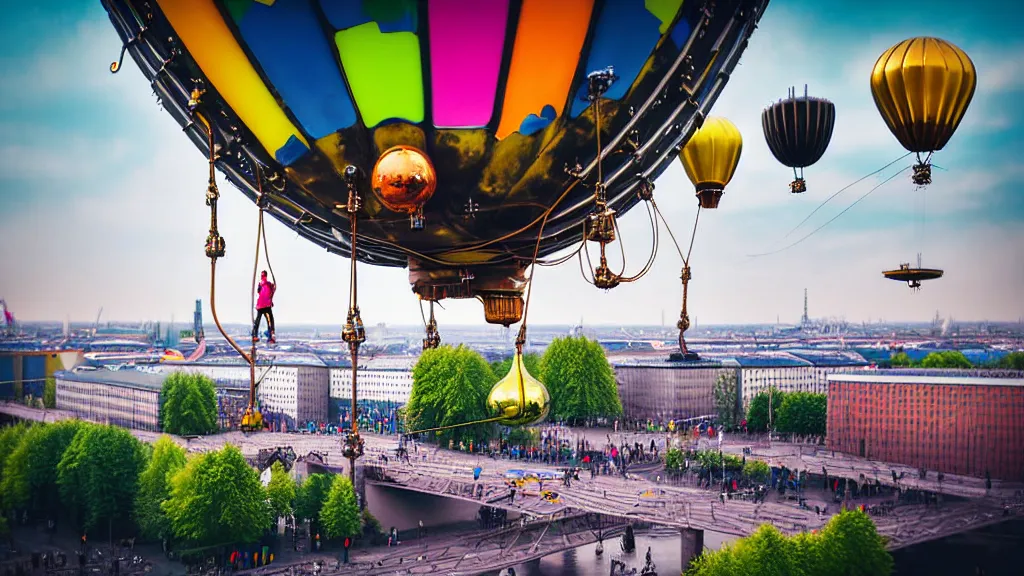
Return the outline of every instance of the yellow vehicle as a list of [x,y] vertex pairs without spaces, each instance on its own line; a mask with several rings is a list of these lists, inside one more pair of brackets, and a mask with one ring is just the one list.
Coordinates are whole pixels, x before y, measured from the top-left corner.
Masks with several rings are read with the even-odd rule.
[[263,426],[263,419],[261,413],[250,405],[246,410],[242,418],[241,425],[242,432],[250,432],[262,430]]

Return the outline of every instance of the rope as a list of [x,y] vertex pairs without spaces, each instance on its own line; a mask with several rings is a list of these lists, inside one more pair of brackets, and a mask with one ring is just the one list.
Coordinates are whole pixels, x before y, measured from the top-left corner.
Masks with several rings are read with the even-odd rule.
[[651,254],[646,264],[636,275],[628,277],[620,277],[620,282],[627,283],[637,281],[646,275],[652,267],[660,247],[660,236],[657,218],[651,206],[650,201],[646,205],[651,222],[652,230],[652,245]]
[[[211,256],[210,304],[211,312],[216,326],[221,334],[229,344],[252,368],[253,364],[253,358],[244,352],[241,348],[226,332],[220,323],[216,308],[215,290],[216,286],[216,258]],[[215,190],[215,161],[214,138],[212,124],[200,112],[194,112],[195,116],[206,126],[208,135],[209,163],[209,187]],[[216,232],[217,221],[216,216],[216,197],[212,197],[210,202],[211,210],[211,232]]]
[[909,152],[890,162],[884,166],[862,177],[834,193],[821,203],[807,216],[784,236],[783,240],[799,228],[805,223],[820,209],[830,201],[843,192],[870,177],[880,173],[897,163],[913,154]]
[[912,167],[908,166],[893,174],[871,189],[831,219],[800,239],[784,247],[774,251],[763,253],[748,255],[748,257],[761,257],[776,254],[793,247],[801,243],[836,220],[875,191]]

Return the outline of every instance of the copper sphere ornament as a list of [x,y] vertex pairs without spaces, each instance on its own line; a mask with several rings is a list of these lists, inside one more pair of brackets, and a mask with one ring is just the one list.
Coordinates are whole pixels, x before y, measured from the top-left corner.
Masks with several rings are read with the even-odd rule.
[[545,385],[529,374],[524,365],[522,355],[516,352],[508,374],[493,386],[487,398],[488,409],[493,417],[500,417],[499,423],[508,426],[520,426],[538,424],[546,419],[550,410],[550,397]]
[[423,228],[423,206],[434,194],[437,184],[437,177],[435,169],[429,158],[419,149],[409,146],[399,145],[386,150],[377,161],[373,169],[371,180],[372,190],[389,210],[411,214],[412,228]]

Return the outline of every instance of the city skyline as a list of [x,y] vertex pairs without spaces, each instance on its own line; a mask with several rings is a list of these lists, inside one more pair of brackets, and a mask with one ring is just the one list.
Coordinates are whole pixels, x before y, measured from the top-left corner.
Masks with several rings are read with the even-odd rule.
[[[1016,156],[1024,113],[1017,102],[1024,91],[1024,37],[1009,27],[1023,9],[994,1],[1004,18],[993,24],[982,9],[965,14],[951,3],[913,2],[883,6],[875,3],[822,5],[774,0],[712,114],[732,119],[745,137],[739,168],[717,211],[702,215],[693,254],[689,314],[703,325],[798,323],[803,309],[803,288],[809,288],[811,316],[864,320],[929,321],[936,312],[964,321],[1017,321],[1024,313],[1024,225],[1024,203],[1016,189],[1024,178],[1024,164]],[[203,202],[207,164],[159,105],[133,62],[126,58],[123,72],[112,76],[107,69],[121,47],[99,2],[76,5],[54,1],[18,7],[4,27],[1,83],[9,97],[0,104],[3,173],[0,184],[0,292],[19,319],[90,321],[102,305],[105,319],[119,321],[189,319],[196,297],[208,308],[209,268],[203,249],[209,213]],[[885,127],[873,104],[867,82],[874,59],[893,43],[913,35],[937,35],[958,44],[973,58],[980,81],[970,111],[946,149],[936,154],[934,180],[923,202],[904,173],[806,241],[775,255],[752,258],[747,255],[773,251],[805,236],[911,160],[905,160],[838,196],[784,242],[782,237],[831,193],[905,154]],[[536,324],[574,324],[580,317],[602,319],[593,325],[653,325],[674,324],[680,302],[679,257],[663,232],[659,257],[648,277],[605,294],[583,282],[575,262],[538,270],[529,319]],[[275,313],[280,324],[340,325],[347,307],[348,261],[313,246],[274,220],[267,221],[271,260],[280,286]],[[797,197],[788,193],[791,172],[773,159],[760,132],[760,112],[794,85],[801,94],[806,83],[811,95],[830,98],[838,107],[835,134],[825,158],[806,171],[809,192]],[[244,323],[248,317],[257,209],[239,192],[221,179],[221,231],[227,239],[227,256],[218,267],[218,309],[224,323]],[[360,265],[361,309],[366,324],[415,325],[421,317],[405,271]],[[655,197],[680,241],[687,241],[696,208],[692,188],[677,162],[657,182]],[[651,240],[647,215],[639,208],[620,220],[629,273],[646,260]],[[881,277],[881,271],[914,260],[923,251],[923,263],[946,269],[946,277],[926,284],[919,294]],[[440,325],[484,325],[479,302],[446,300],[437,312]],[[950,17],[920,19],[921,9]],[[914,228],[917,219],[925,220],[923,237]]]

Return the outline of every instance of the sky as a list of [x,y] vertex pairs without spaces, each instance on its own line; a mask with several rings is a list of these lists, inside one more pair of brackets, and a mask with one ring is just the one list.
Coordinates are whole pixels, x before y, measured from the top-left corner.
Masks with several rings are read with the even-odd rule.
[[[864,1],[773,0],[712,113],[732,119],[745,137],[739,168],[716,211],[702,214],[691,261],[690,316],[699,324],[798,322],[807,288],[811,316],[863,321],[924,321],[939,313],[960,320],[1016,320],[1024,315],[1024,132],[1024,34],[1019,29],[1024,3],[982,0],[965,5],[944,0]],[[107,70],[120,51],[120,40],[99,1],[43,1],[18,3],[0,24],[0,252],[0,295],[19,319],[92,321],[102,306],[105,321],[190,320],[195,300],[202,298],[208,319],[209,262],[203,250],[210,212],[204,203],[206,161],[157,102],[146,80],[129,57],[118,75]],[[934,183],[921,194],[904,174],[880,188],[831,224],[796,246],[768,256],[749,256],[781,249],[826,222],[910,159],[840,194],[787,239],[786,234],[833,192],[905,154],[878,114],[869,91],[869,73],[878,55],[901,39],[925,35],[942,37],[965,49],[977,67],[980,82],[966,118],[946,148],[935,155]],[[643,280],[604,293],[583,282],[576,262],[537,271],[531,307],[531,324],[675,324],[681,302],[680,257],[665,241],[653,268]],[[306,241],[272,218],[267,221],[270,256],[279,286],[274,309],[278,323],[343,324],[347,306],[348,262]],[[772,158],[760,128],[761,109],[802,85],[836,104],[837,118],[831,145],[821,161],[806,170],[808,193],[794,196],[787,189],[793,173]],[[227,257],[218,262],[218,312],[224,322],[248,322],[257,208],[229,184],[221,182],[220,229],[227,241]],[[421,316],[405,269],[359,266],[360,306],[365,323],[416,324]],[[656,182],[655,197],[678,238],[688,238],[696,209],[692,186],[676,162]],[[650,228],[645,209],[637,208],[620,218],[620,231],[631,272],[649,256]],[[925,266],[944,268],[945,276],[915,293],[880,272],[914,260],[920,251]],[[436,314],[441,325],[484,324],[481,304],[469,301],[445,301]]]

